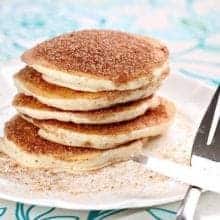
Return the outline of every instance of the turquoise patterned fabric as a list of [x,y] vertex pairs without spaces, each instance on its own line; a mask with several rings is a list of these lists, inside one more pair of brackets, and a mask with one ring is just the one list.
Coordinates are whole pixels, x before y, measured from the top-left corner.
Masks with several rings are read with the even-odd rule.
[[125,209],[121,210],[87,211],[79,211],[65,210],[54,208],[38,207],[34,205],[25,205],[21,203],[15,203],[3,201],[0,201],[2,205],[0,209],[0,219],[4,219],[29,220],[50,220],[54,219],[61,220],[67,219],[72,220],[88,220],[121,219],[142,219],[166,220],[174,220],[175,218],[176,212],[172,210],[177,206],[172,205],[168,208],[156,207],[140,209],[133,210]]
[[[62,33],[74,30],[89,28],[117,29],[145,35],[149,35],[163,40],[173,47],[171,52],[171,62],[176,63],[193,64],[193,68],[181,68],[180,72],[215,84],[219,82],[219,73],[204,70],[208,67],[219,67],[219,62],[217,58],[220,48],[220,25],[219,21],[220,7],[220,2],[216,0],[209,1],[181,0],[177,1],[167,0],[105,0],[101,1],[97,0],[80,0],[76,1],[66,0],[32,0],[12,0],[8,1],[4,0],[0,2],[0,61],[6,61],[10,59],[18,57],[24,50],[37,42]],[[206,66],[202,72],[198,65]],[[196,56],[198,52],[202,53],[200,57]],[[211,73],[212,77],[208,77]]]
[[[0,3],[0,64],[3,64],[12,59],[18,58],[23,51],[38,42],[61,33],[79,29],[92,28],[117,29],[140,34],[153,36],[166,42],[170,48],[171,54],[171,62],[172,70],[185,75],[202,80],[213,86],[220,83],[220,75],[219,71],[220,65],[220,1],[214,0],[207,1],[191,0],[181,0],[177,1],[169,0],[95,0],[80,0],[76,1],[66,0],[2,0]],[[86,211],[76,211],[64,210],[53,208],[46,208],[0,200],[0,219],[35,220],[64,219],[72,219],[76,220],[81,219],[93,220],[112,219],[139,219],[170,220],[175,219],[175,215],[178,204],[170,204],[162,207],[158,207],[130,210]]]

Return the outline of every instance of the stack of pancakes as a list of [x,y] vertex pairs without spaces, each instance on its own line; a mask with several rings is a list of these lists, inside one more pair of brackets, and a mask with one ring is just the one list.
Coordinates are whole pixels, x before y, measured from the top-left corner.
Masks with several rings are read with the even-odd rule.
[[159,135],[166,131],[174,116],[175,108],[171,102],[154,94],[169,73],[168,60],[168,50],[164,45],[154,39],[137,36],[117,31],[99,30],[84,30],[62,35],[41,43],[23,54],[22,59],[27,65],[15,75],[14,79],[18,92],[13,101],[13,105],[19,113],[6,123],[4,141],[0,149],[22,165],[37,168],[53,168],[73,172],[93,170],[117,162],[127,160],[131,157],[141,154],[143,143],[146,138]]

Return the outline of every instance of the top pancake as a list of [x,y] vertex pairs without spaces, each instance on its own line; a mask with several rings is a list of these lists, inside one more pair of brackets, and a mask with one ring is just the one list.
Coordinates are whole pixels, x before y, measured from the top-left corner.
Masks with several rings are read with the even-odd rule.
[[[22,60],[40,72],[47,76],[45,79],[59,83],[69,82],[71,88],[86,91],[124,90],[139,88],[145,85],[155,77],[153,73],[155,69],[160,68],[167,63],[168,57],[168,49],[158,41],[150,38],[137,36],[123,32],[106,30],[83,30],[65,34],[43,42],[31,49],[26,51],[22,56]],[[101,86],[98,83],[103,82]]]

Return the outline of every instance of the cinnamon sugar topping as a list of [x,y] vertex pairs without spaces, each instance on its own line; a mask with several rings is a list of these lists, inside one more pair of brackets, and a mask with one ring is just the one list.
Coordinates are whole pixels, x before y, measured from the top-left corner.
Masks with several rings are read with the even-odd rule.
[[84,30],[62,35],[43,42],[23,54],[22,59],[29,65],[36,64],[44,66],[49,68],[56,69],[74,74],[74,72],[82,73],[92,75],[92,76],[106,79],[120,83],[126,82],[141,76],[150,77],[152,72],[152,69],[165,63],[168,58],[168,48],[157,41],[150,38],[136,36],[134,35],[117,31],[103,30]]
[[39,129],[32,124],[30,123],[18,116],[14,116],[11,120],[6,123],[5,128],[5,134],[8,140],[12,141],[21,148],[25,151],[36,154],[41,154],[52,155],[57,157],[61,157],[64,156],[67,158],[71,155],[80,156],[82,155],[95,153],[102,152],[102,150],[85,148],[73,147],[66,146],[48,141],[38,136],[38,131]]

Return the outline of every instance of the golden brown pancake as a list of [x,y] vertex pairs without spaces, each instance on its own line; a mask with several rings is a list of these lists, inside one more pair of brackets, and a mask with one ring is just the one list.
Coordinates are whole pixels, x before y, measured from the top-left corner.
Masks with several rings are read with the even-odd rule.
[[86,111],[82,112],[78,111],[65,111],[52,107],[50,107],[40,102],[35,98],[31,96],[27,96],[23,94],[19,94],[14,97],[13,105],[19,113],[24,114],[30,117],[41,120],[53,119],[61,121],[72,122],[79,124],[102,124],[111,123],[129,120],[137,117],[144,114],[148,109],[152,109],[159,105],[160,100],[159,97],[153,96],[133,102],[122,104],[117,105],[109,108],[90,111]]
[[121,144],[129,142],[138,139],[142,138],[146,138],[150,136],[156,136],[161,134],[167,130],[171,122],[174,117],[175,112],[175,108],[173,103],[164,99],[161,99],[161,104],[157,107],[151,110],[147,111],[144,115],[140,116],[135,119],[128,121],[120,122],[111,124],[97,125],[87,125],[77,124],[69,122],[63,122],[55,120],[38,120],[22,115],[27,120],[40,128],[39,133],[40,136],[48,140],[58,143],[70,146],[88,147],[95,148],[105,149],[115,147]]
[[119,90],[127,90],[140,88],[146,86],[159,77],[165,69],[168,69],[168,51],[167,47],[157,40],[147,37],[143,37],[119,31],[103,30],[81,30],[59,36],[41,43],[31,49],[26,51],[22,56],[22,60],[43,74],[46,80],[53,83],[76,90],[98,92],[96,91]]
[[92,170],[97,169],[116,162],[127,160],[133,155],[137,155],[141,153],[142,145],[142,141],[137,141],[131,142],[117,148],[106,150],[92,149],[86,148],[70,147],[59,144],[54,143],[41,138],[38,134],[39,129],[30,123],[18,116],[14,116],[11,120],[6,123],[5,128],[5,133],[4,142],[0,146],[1,151],[13,158],[22,165],[35,168],[51,168],[56,169],[61,171],[76,172]]
[[29,67],[25,67],[15,75],[14,79],[17,87],[20,92],[34,97],[44,104],[65,110],[74,110],[85,111],[97,109],[104,108],[118,104],[136,100],[152,95],[155,91],[160,85],[162,80],[156,81],[150,86],[143,88],[135,90],[121,91],[115,91],[99,92],[95,93],[91,92],[84,92],[76,91],[66,88],[58,86],[48,83],[42,79],[42,77],[40,73]]

